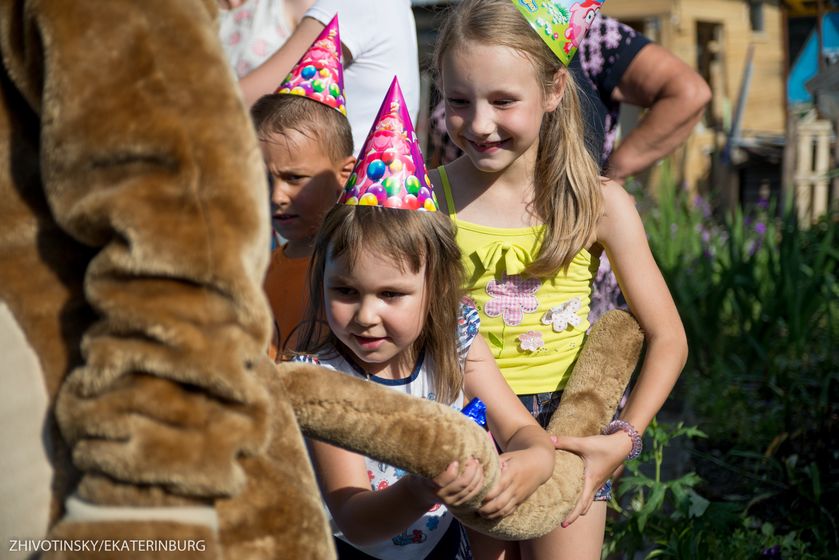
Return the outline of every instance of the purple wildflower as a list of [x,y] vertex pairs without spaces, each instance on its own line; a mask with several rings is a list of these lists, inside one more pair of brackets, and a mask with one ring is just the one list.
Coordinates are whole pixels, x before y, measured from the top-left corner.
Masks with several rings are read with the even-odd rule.
[[702,196],[697,194],[694,199],[694,206],[700,210],[704,219],[710,218],[711,214],[711,206],[709,202]]
[[782,558],[781,553],[781,549],[780,545],[774,545],[774,546],[764,549],[761,554],[761,558],[768,558],[781,560]]

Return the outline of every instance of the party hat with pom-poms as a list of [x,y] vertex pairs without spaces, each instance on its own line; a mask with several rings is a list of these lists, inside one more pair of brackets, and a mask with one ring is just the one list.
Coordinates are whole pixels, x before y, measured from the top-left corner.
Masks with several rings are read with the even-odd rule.
[[551,49],[561,62],[567,66],[573,58],[581,42],[591,25],[605,0],[558,0],[548,1],[526,0],[511,0],[541,38]]
[[337,13],[323,30],[274,93],[300,95],[314,100],[336,109],[346,116],[343,74],[343,68],[341,58],[342,53],[338,23]]
[[358,160],[338,203],[349,205],[376,206],[413,210],[436,211],[438,208],[413,127],[398,80],[394,78],[371,129],[359,154]]

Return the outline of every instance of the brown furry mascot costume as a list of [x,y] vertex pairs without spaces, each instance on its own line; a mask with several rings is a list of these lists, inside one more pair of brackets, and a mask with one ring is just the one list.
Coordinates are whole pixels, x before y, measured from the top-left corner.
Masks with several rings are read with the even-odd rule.
[[[460,414],[434,403],[415,400],[311,366],[273,366],[265,357],[270,320],[260,285],[268,260],[269,221],[260,153],[246,113],[215,36],[215,0],[0,0],[0,331],[13,351],[31,355],[29,362],[0,360],[0,413],[3,477],[0,487],[0,547],[18,549],[18,558],[33,553],[21,539],[53,538],[45,556],[53,558],[331,558],[335,553],[300,431],[429,476],[455,459],[480,458],[490,487],[498,471],[497,459],[483,432]],[[632,318],[619,314],[602,321],[587,343],[552,428],[556,433],[591,435],[607,422],[637,357],[641,337]],[[577,456],[558,451],[555,475],[512,516],[490,525],[473,514],[477,502],[454,512],[467,524],[504,538],[526,538],[552,530],[575,502],[581,486],[582,463]],[[367,433],[385,431],[396,435],[372,447]],[[421,433],[409,418],[418,413],[426,417]],[[159,549],[162,542],[179,542],[177,553]],[[85,542],[122,548],[93,551]]]

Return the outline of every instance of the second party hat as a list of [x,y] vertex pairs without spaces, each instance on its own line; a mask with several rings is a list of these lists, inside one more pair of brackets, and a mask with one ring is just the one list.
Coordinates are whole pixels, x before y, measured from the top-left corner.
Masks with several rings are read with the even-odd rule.
[[556,0],[552,1],[524,0],[511,0],[529,23],[534,30],[566,67],[571,62],[583,38],[592,24],[605,0]]
[[275,93],[298,95],[312,99],[335,109],[346,115],[341,45],[337,13],[323,30],[279,86]]

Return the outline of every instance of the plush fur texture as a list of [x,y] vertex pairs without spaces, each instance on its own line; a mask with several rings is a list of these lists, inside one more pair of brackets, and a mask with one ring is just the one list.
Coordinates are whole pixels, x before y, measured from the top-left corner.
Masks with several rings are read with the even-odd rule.
[[[269,223],[262,162],[255,136],[216,37],[214,0],[0,0],[0,293],[39,358],[48,398],[45,439],[19,443],[46,446],[54,475],[49,537],[112,539],[204,539],[205,551],[171,553],[120,553],[120,558],[333,558],[333,544],[297,422],[308,433],[427,475],[439,473],[451,460],[480,457],[490,485],[497,474],[497,460],[486,436],[458,413],[321,370],[270,364],[265,355],[270,324],[268,307],[260,287],[268,260]],[[470,525],[507,538],[528,536],[547,510],[564,512],[579,484],[580,464],[558,470],[551,487],[507,521],[487,527],[466,508],[455,512]],[[81,521],[64,517],[63,504],[70,493],[106,513],[110,507],[137,513],[134,521]],[[596,382],[593,400],[580,397],[578,411],[595,430],[617,397],[621,383]],[[189,521],[161,522],[142,518],[149,507],[168,513],[183,505],[218,513],[219,530]],[[52,554],[57,558],[93,558],[97,555],[81,551]],[[629,347],[605,344],[606,355],[623,354]],[[588,373],[579,385],[592,387]]]
[[[216,0],[154,0],[140,3],[129,0],[1,0],[0,5],[0,214],[0,292],[40,360],[49,399],[47,411],[49,431],[45,442],[55,475],[51,534],[121,538],[140,534],[169,539],[208,530],[177,523],[95,524],[61,522],[62,504],[71,492],[92,505],[156,507],[222,504],[221,539],[228,541],[234,558],[261,547],[261,558],[279,557],[300,547],[271,540],[279,523],[301,536],[318,527],[315,537],[298,537],[312,556],[329,556],[323,512],[314,508],[268,521],[243,512],[260,512],[267,501],[274,507],[283,494],[260,493],[275,486],[280,474],[296,481],[310,501],[316,500],[313,478],[299,434],[286,405],[273,403],[257,371],[265,352],[271,319],[260,284],[268,261],[269,224],[261,156],[249,119],[218,43],[215,26]],[[213,557],[205,550],[194,557]]]
[[[310,559],[333,558],[335,554],[332,535],[327,522],[324,508],[313,472],[309,467],[308,456],[282,377],[278,375],[274,364],[264,360],[257,370],[258,377],[269,393],[274,404],[270,428],[272,436],[264,453],[259,456],[243,461],[248,475],[248,483],[243,492],[235,497],[220,501],[217,506],[221,522],[221,535],[227,558],[249,560],[276,558],[295,558]],[[335,379],[335,375],[330,375],[329,380]]]
[[[429,401],[393,395],[393,391],[347,376],[335,376],[315,366],[285,364],[278,369],[304,434],[357,451],[421,475],[431,477],[443,471],[450,462],[474,456],[484,465],[485,487],[476,499],[452,511],[462,521],[471,527],[502,539],[519,540],[538,537],[552,531],[575,505],[582,490],[583,465],[579,456],[558,450],[554,475],[510,516],[498,521],[488,521],[474,512],[498,475],[497,453],[484,432],[473,422],[454,410]],[[594,325],[566,387],[560,407],[550,422],[549,431],[558,435],[596,435],[610,421],[637,361],[643,342],[643,335],[633,317],[624,311],[610,311]]]

